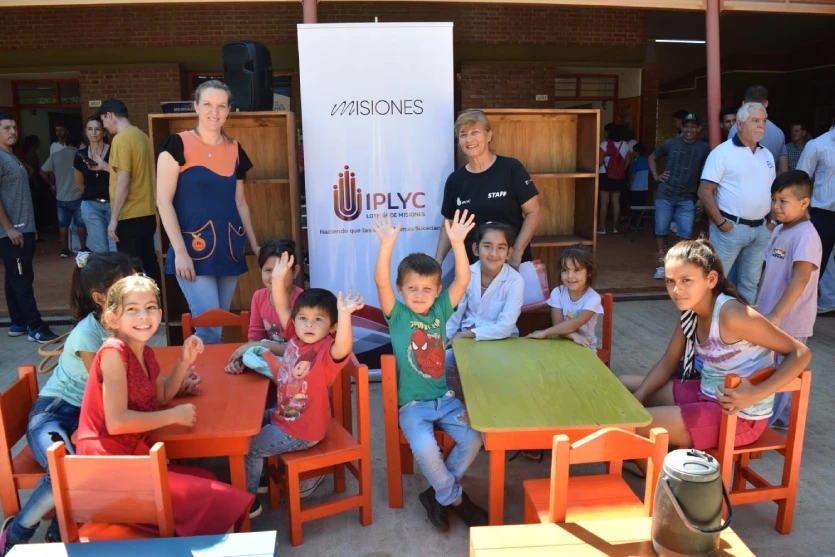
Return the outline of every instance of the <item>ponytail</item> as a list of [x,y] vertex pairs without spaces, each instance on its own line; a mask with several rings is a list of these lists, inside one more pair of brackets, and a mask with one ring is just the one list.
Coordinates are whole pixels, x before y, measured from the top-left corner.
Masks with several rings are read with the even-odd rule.
[[141,267],[141,263],[137,260],[119,252],[96,253],[80,252],[76,258],[76,265],[73,271],[70,296],[70,305],[73,316],[74,325],[91,313],[95,313],[98,319],[101,308],[92,297],[95,292],[105,296],[110,287],[122,277],[133,275]]

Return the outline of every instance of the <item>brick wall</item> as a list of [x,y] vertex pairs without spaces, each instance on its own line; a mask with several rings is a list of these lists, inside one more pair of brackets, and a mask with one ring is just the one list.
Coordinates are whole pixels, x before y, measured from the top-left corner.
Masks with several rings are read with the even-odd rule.
[[88,107],[88,100],[103,100],[109,98],[119,98],[128,106],[131,122],[147,133],[148,129],[148,113],[160,113],[160,101],[180,100],[180,67],[176,64],[164,64],[147,67],[130,67],[122,69],[90,70],[81,70],[79,77],[82,111],[85,119],[94,109]]
[[[214,46],[245,38],[269,44],[296,43],[296,24],[302,21],[301,3],[286,2],[246,4],[215,2],[208,4],[43,8],[16,8],[3,10],[3,39],[0,43],[0,52],[10,52],[28,49],[84,48],[185,46]],[[460,44],[571,45],[586,46],[643,46],[646,39],[646,11],[553,6],[483,5],[478,4],[336,2],[319,4],[320,23],[346,22],[395,21],[454,21],[454,41]]]
[[[498,64],[463,64],[461,68],[461,108],[553,108],[553,98],[555,67],[551,65],[521,66]],[[536,94],[548,94],[549,101],[535,101]]]

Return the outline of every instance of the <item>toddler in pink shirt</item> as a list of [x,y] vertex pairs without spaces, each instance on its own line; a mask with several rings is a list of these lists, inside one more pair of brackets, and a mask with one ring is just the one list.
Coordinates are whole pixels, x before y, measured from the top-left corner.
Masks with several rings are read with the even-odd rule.
[[[227,367],[228,371],[241,372],[243,368],[242,358],[245,351],[254,346],[263,346],[277,356],[283,356],[287,341],[284,330],[273,303],[271,291],[273,269],[284,253],[295,257],[295,241],[288,239],[271,239],[262,244],[258,257],[258,263],[265,288],[257,290],[253,295],[251,303],[248,342],[235,351],[231,356]],[[291,273],[287,273],[284,286],[292,307],[303,290],[294,284],[301,267],[296,263]]]

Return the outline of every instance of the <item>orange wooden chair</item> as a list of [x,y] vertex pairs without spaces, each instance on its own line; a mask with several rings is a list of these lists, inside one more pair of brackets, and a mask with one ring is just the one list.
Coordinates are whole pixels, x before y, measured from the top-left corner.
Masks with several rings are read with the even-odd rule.
[[[652,428],[649,439],[618,428],[607,428],[596,432],[572,444],[564,434],[554,436],[550,479],[527,480],[523,482],[525,497],[525,523],[556,523],[589,520],[651,516],[656,484],[664,458],[668,451],[668,432],[662,428]],[[635,494],[622,477],[621,472],[599,475],[569,477],[569,465],[646,458],[648,465],[643,503]]]
[[19,371],[19,379],[0,395],[0,502],[4,516],[8,517],[17,514],[21,508],[18,490],[34,488],[39,480],[45,475],[45,471],[35,459],[27,444],[14,458],[11,452],[14,445],[25,436],[27,431],[29,414],[38,396],[38,385],[34,366],[20,366]]
[[[402,474],[412,474],[414,470],[414,460],[412,451],[399,425],[396,366],[395,357],[391,355],[382,355],[381,360],[381,369],[385,439],[389,501],[389,508],[403,508],[403,497]],[[454,442],[451,437],[437,427],[434,435],[446,458],[454,446]]]
[[613,296],[610,292],[601,297],[603,309],[602,340],[602,347],[596,352],[599,358],[606,366],[611,368],[612,335],[613,317]]
[[[775,501],[778,506],[775,530],[785,535],[791,532],[799,476],[808,407],[812,371],[807,369],[778,392],[792,392],[792,404],[787,436],[770,428],[766,429],[757,441],[746,446],[734,447],[737,419],[736,415],[723,414],[721,423],[718,449],[707,451],[716,456],[720,464],[723,480],[729,492],[732,504],[737,505],[765,501]],[[751,460],[758,458],[765,450],[774,450],[784,456],[783,471],[780,483],[776,485],[770,483],[750,468]],[[772,376],[776,368],[770,367],[756,372],[747,378],[755,386]],[[725,387],[734,388],[740,383],[740,377],[730,373],[725,379]],[[749,489],[748,484],[754,487]]]
[[194,317],[189,313],[182,314],[181,318],[183,338],[184,340],[193,334],[194,328],[203,327],[234,327],[240,329],[240,342],[246,342],[248,338],[248,332],[250,321],[250,313],[247,311],[242,311],[239,315],[217,308],[215,308]]
[[[367,366],[359,364],[353,354],[332,388],[332,419],[324,439],[309,449],[268,457],[270,505],[274,509],[279,507],[279,479],[288,504],[291,544],[298,547],[303,541],[302,529],[303,523],[356,508],[360,508],[360,522],[364,527],[372,524],[371,444],[369,394]],[[300,494],[300,481],[330,473],[334,474],[334,491],[342,494],[345,490],[345,467],[358,481],[358,493],[333,500],[302,508]],[[357,431],[356,438],[352,433],[352,414],[350,399],[352,377],[355,383],[356,415]],[[278,468],[279,457],[285,465],[285,473],[280,475]]]
[[[56,510],[62,539],[64,543],[160,537],[174,537],[174,522],[169,490],[165,448],[160,441],[153,446],[148,456],[68,456],[63,442],[57,442],[48,449],[47,455],[51,476]],[[149,524],[158,526],[160,533],[154,534],[134,528],[130,524]]]

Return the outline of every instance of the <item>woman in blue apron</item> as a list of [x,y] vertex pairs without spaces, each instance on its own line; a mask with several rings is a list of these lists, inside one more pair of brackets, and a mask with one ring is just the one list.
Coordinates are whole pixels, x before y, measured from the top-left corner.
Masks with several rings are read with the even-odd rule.
[[[157,202],[160,218],[170,241],[164,264],[164,274],[174,274],[188,303],[191,314],[196,316],[214,308],[229,310],[239,275],[248,272],[244,250],[247,238],[256,257],[259,250],[244,193],[243,178],[252,165],[246,154],[236,141],[225,136],[222,129],[230,109],[231,93],[227,86],[217,80],[202,83],[194,93],[198,124],[196,128],[170,136],[162,144],[157,166]],[[222,343],[222,327],[196,328],[196,334],[207,344]]]

